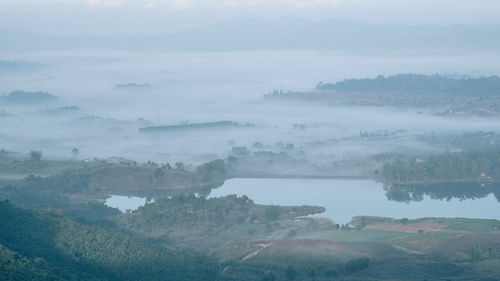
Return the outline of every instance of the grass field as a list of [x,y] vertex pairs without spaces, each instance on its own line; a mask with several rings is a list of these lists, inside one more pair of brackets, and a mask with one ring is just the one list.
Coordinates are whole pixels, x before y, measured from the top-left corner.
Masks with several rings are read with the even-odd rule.
[[385,220],[381,223],[382,220],[372,218],[365,220],[369,223],[362,229],[346,231],[330,230],[302,233],[295,238],[309,239],[331,240],[337,242],[375,242],[384,243],[405,251],[409,253],[420,254],[428,253],[440,245],[457,237],[463,234],[470,233],[496,233],[500,227],[500,222],[495,220],[470,219],[456,218],[449,219],[439,218],[427,218],[410,221],[404,224],[396,220],[390,221]]
[[454,219],[446,219],[442,220],[447,229],[459,231],[476,232],[483,232],[500,231],[500,221],[494,220],[474,219],[456,218]]

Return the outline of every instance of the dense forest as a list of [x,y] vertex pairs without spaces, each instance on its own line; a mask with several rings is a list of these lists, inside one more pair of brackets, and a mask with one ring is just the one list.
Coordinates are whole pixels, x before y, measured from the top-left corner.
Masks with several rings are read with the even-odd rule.
[[230,121],[214,121],[216,122],[196,123],[189,123],[174,125],[156,126],[140,128],[139,131],[142,133],[154,133],[167,132],[186,131],[190,130],[211,129],[220,129],[231,128],[248,127],[253,125],[247,124],[243,125],[236,122]]
[[459,76],[429,75],[417,74],[399,74],[391,76],[384,76],[380,75],[375,78],[348,79],[333,83],[318,82],[314,90],[306,91],[276,90],[264,96],[268,98],[281,99],[297,99],[303,101],[314,101],[333,106],[350,106],[354,105],[400,107],[419,109],[419,114],[423,114],[423,109],[432,110],[433,114],[441,116],[500,116],[500,78],[496,76],[474,78]]
[[177,253],[166,250],[159,251],[134,240],[125,235],[111,232],[79,224],[64,217],[60,211],[28,211],[17,208],[7,202],[0,202],[0,251],[1,269],[0,280],[215,280],[218,269],[216,263],[209,259],[187,253]]
[[0,101],[11,103],[23,104],[38,103],[47,102],[56,100],[58,97],[49,93],[40,91],[32,92],[17,90],[13,91],[6,95],[0,96]]
[[123,217],[119,225],[132,233],[159,239],[162,244],[166,244],[172,247],[190,248],[202,252],[226,245],[233,245],[251,240],[266,239],[272,236],[291,236],[305,229],[320,228],[321,226],[311,224],[312,220],[304,219],[295,222],[296,218],[317,213],[322,213],[325,209],[321,207],[307,206],[286,207],[282,206],[267,206],[255,204],[252,200],[245,196],[241,197],[234,195],[218,198],[208,198],[198,197],[191,195],[180,195],[169,198],[161,198],[153,204],[148,204],[127,216]]
[[[66,172],[47,177],[29,176],[17,184],[2,187],[12,194],[22,192],[44,190],[48,195],[40,198],[40,203],[36,205],[36,198],[32,196],[31,210],[22,209],[7,201],[0,202],[0,258],[1,280],[228,280],[329,280],[341,278],[345,280],[381,280],[390,277],[396,280],[409,280],[416,276],[420,279],[436,280],[443,277],[454,279],[467,278],[473,280],[479,271],[468,266],[471,262],[476,264],[493,262],[499,257],[500,241],[495,231],[499,226],[497,221],[471,220],[456,222],[447,219],[433,220],[402,220],[370,217],[356,218],[349,224],[341,227],[328,219],[306,216],[323,212],[325,208],[312,206],[279,206],[255,204],[250,197],[233,195],[219,198],[208,198],[190,193],[159,198],[136,210],[123,213],[95,201],[65,204],[60,198],[73,199],[93,192],[89,188],[89,174]],[[218,176],[224,171],[223,161],[217,160],[198,167],[191,177]],[[435,234],[423,232],[436,223],[444,230]],[[417,199],[419,191],[406,188],[412,200]],[[396,189],[387,191],[397,200],[403,198]],[[60,195],[52,201],[48,200],[51,189],[52,195]],[[12,196],[22,205],[23,196]],[[485,273],[480,276],[498,276],[495,270],[493,274]],[[483,196],[479,188],[472,196]],[[449,252],[447,247],[455,248],[460,245],[459,249]],[[411,254],[408,249],[413,249],[420,254]],[[450,190],[444,190],[435,194],[446,194]],[[396,241],[393,237],[404,237]],[[376,231],[383,226],[384,231]]]
[[497,76],[474,78],[454,78],[438,75],[400,74],[387,77],[380,75],[373,79],[366,78],[364,79],[349,79],[334,83],[318,83],[317,89],[323,91],[356,92],[385,92],[415,94],[434,94],[438,93],[449,94],[460,96],[473,96],[496,95],[500,94],[500,78]]
[[[469,278],[473,280],[480,272],[475,265],[495,263],[499,256],[498,220],[470,220],[456,222],[452,219],[411,220],[368,217],[355,218],[348,224],[339,224],[329,219],[309,215],[323,213],[325,208],[317,206],[277,206],[256,204],[251,198],[232,195],[218,198],[209,198],[210,190],[229,177],[232,167],[246,157],[258,157],[246,147],[235,146],[227,160],[214,160],[194,167],[181,162],[172,164],[151,162],[139,163],[120,158],[112,160],[66,161],[44,160],[41,151],[31,151],[29,159],[1,162],[2,172],[27,175],[21,178],[0,180],[0,198],[9,200],[0,203],[0,266],[5,280],[96,280],[323,280],[339,279],[346,280],[382,280],[390,277],[396,280],[410,280],[415,276],[423,280]],[[465,152],[416,157],[400,154],[379,155],[379,163],[390,161],[377,174],[384,181],[387,199],[400,202],[419,201],[426,195],[436,199],[471,199],[500,194],[497,182],[500,150]],[[109,194],[140,194],[150,199],[147,204],[132,211],[122,212],[103,203]],[[360,133],[361,138],[392,136],[391,132]],[[293,144],[283,144],[283,151],[295,151]],[[489,140],[493,134],[485,133],[475,137]],[[498,277],[498,271],[480,275]]]
[[96,160],[88,162],[82,161],[54,161],[40,160],[41,152],[33,151],[30,159],[20,161],[16,160],[6,163],[0,163],[0,167],[5,173],[22,174],[28,174],[28,176],[13,182],[0,183],[0,196],[10,200],[17,205],[30,208],[56,207],[65,208],[80,202],[86,202],[92,198],[104,198],[106,194],[113,191],[123,193],[125,189],[130,194],[149,194],[154,191],[168,193],[180,188],[198,191],[208,187],[219,186],[226,178],[226,163],[222,160],[214,160],[200,165],[190,171],[186,171],[185,163],[179,162],[172,166],[167,163],[162,165],[149,161],[141,165],[133,161],[116,164],[103,160]]
[[381,172],[376,171],[381,177],[383,181],[390,183],[408,184],[423,183],[458,182],[498,182],[500,179],[500,151],[495,150],[493,151],[475,151],[455,153],[448,153],[439,155],[435,155],[424,158],[397,159],[390,163],[384,164]]
[[414,201],[416,202],[424,200],[424,195],[436,200],[446,200],[448,201],[454,199],[465,200],[478,199],[483,198],[491,194],[493,194],[500,203],[500,184],[496,183],[491,183],[487,184],[481,183],[440,183],[438,184],[419,184],[415,185],[411,184],[391,184],[384,187],[386,191],[386,195],[389,200],[400,202],[407,202]]

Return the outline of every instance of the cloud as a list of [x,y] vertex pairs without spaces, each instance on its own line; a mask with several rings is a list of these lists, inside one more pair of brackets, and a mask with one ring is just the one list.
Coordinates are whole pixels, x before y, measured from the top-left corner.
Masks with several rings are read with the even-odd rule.
[[178,10],[187,10],[192,9],[197,7],[196,4],[193,3],[187,0],[172,0],[170,3],[170,5],[173,9]]
[[336,8],[342,5],[342,0],[290,0],[285,2],[285,5],[290,8],[298,9],[311,8]]
[[248,7],[257,7],[262,6],[262,3],[257,1],[255,1],[251,0],[253,1],[248,1],[247,3]]
[[145,2],[144,7],[146,9],[151,9],[156,7],[156,3],[151,1],[146,3]]
[[119,8],[122,6],[121,2],[120,2],[116,0],[88,0],[87,3],[87,7],[94,8],[102,7],[111,8]]
[[222,1],[224,2],[220,3],[220,6],[218,7],[225,8],[237,8],[239,5],[239,3],[235,1],[229,0],[227,1]]

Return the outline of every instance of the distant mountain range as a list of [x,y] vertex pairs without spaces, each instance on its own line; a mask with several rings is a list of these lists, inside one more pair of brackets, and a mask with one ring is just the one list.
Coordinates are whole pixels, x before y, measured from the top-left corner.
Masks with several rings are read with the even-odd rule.
[[197,27],[179,32],[152,36],[79,37],[43,35],[24,32],[0,31],[0,48],[66,48],[70,47],[87,48],[153,49],[158,50],[181,51],[243,51],[266,50],[330,50],[360,52],[402,51],[496,51],[500,46],[500,25],[397,25],[375,24],[356,21],[340,20],[333,20],[313,21],[291,18],[274,20],[254,19],[241,19]]

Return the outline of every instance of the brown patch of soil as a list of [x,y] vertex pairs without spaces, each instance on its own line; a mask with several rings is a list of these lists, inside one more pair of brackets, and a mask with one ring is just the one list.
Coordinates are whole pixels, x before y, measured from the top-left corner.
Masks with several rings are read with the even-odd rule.
[[447,226],[431,221],[429,222],[423,222],[407,224],[406,225],[402,224],[375,224],[366,226],[364,229],[368,229],[399,232],[410,233],[418,233],[421,229],[424,233],[433,232],[453,232],[444,228]]

